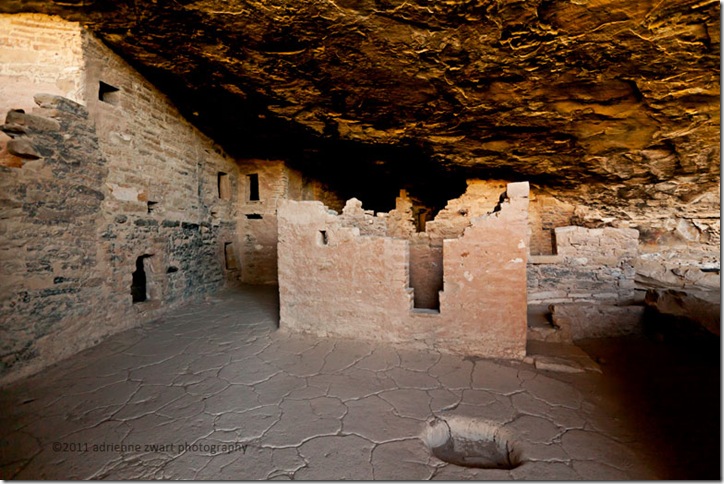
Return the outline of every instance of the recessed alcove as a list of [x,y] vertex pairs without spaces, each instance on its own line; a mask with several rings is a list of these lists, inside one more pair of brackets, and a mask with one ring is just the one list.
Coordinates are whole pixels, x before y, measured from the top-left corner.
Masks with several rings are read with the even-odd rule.
[[114,105],[118,105],[120,101],[120,89],[116,87],[102,81],[99,81],[98,95],[98,99],[103,102],[109,104]]
[[238,270],[237,260],[234,248],[234,244],[231,242],[224,242],[224,252],[225,268],[228,270]]
[[231,182],[229,174],[222,172],[218,172],[217,177],[217,190],[218,198],[224,200],[231,200]]

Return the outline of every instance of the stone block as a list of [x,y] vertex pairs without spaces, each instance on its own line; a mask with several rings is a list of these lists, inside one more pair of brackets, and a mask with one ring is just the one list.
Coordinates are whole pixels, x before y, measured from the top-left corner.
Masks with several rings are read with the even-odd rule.
[[539,265],[540,264],[558,264],[562,262],[563,258],[559,255],[530,255],[528,261],[529,264]]
[[529,182],[518,182],[514,183],[508,183],[506,191],[508,198],[512,199],[517,198],[528,198],[530,193],[530,187]]
[[28,138],[16,138],[8,141],[7,146],[7,151],[13,155],[26,159],[38,159],[42,157],[38,151]]
[[57,110],[76,115],[86,117],[88,116],[88,112],[86,108],[80,104],[64,97],[51,94],[42,93],[34,95],[34,101],[39,107]]
[[60,131],[60,124],[57,120],[33,114],[29,114],[16,110],[10,110],[6,116],[6,124],[22,126],[28,129],[36,131]]
[[539,300],[546,300],[556,298],[563,298],[568,296],[567,292],[563,290],[553,290],[555,291],[550,291],[532,292],[528,295],[528,299],[532,301]]

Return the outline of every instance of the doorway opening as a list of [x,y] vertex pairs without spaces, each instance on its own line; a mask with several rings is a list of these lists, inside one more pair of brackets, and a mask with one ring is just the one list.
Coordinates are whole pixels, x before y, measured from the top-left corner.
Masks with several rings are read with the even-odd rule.
[[136,270],[132,274],[132,281],[131,290],[132,300],[133,304],[147,301],[149,297],[146,268],[150,267],[148,259],[153,256],[149,254],[140,255],[136,260],[135,266]]

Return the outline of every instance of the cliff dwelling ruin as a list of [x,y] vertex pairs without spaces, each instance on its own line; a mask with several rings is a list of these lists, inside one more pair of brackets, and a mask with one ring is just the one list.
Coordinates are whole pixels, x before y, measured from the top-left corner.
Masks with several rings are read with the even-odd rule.
[[720,22],[717,2],[531,1],[213,1],[7,0],[0,7],[0,479],[580,480],[720,479]]

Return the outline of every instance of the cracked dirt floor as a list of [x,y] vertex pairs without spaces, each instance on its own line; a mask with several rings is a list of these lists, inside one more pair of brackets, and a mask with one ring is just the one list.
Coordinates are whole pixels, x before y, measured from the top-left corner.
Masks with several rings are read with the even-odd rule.
[[[657,453],[624,418],[627,402],[617,402],[598,389],[607,372],[566,375],[540,371],[525,363],[475,359],[348,340],[318,339],[277,331],[278,307],[276,288],[249,287],[225,291],[205,301],[179,309],[155,322],[118,334],[42,373],[3,388],[0,398],[0,476],[4,479],[195,479],[199,480],[312,479],[450,480],[473,479],[595,480],[668,478]],[[524,462],[513,470],[467,468],[445,463],[432,456],[421,437],[429,419],[435,416],[456,415],[490,420],[504,426],[514,438],[510,441]]]

